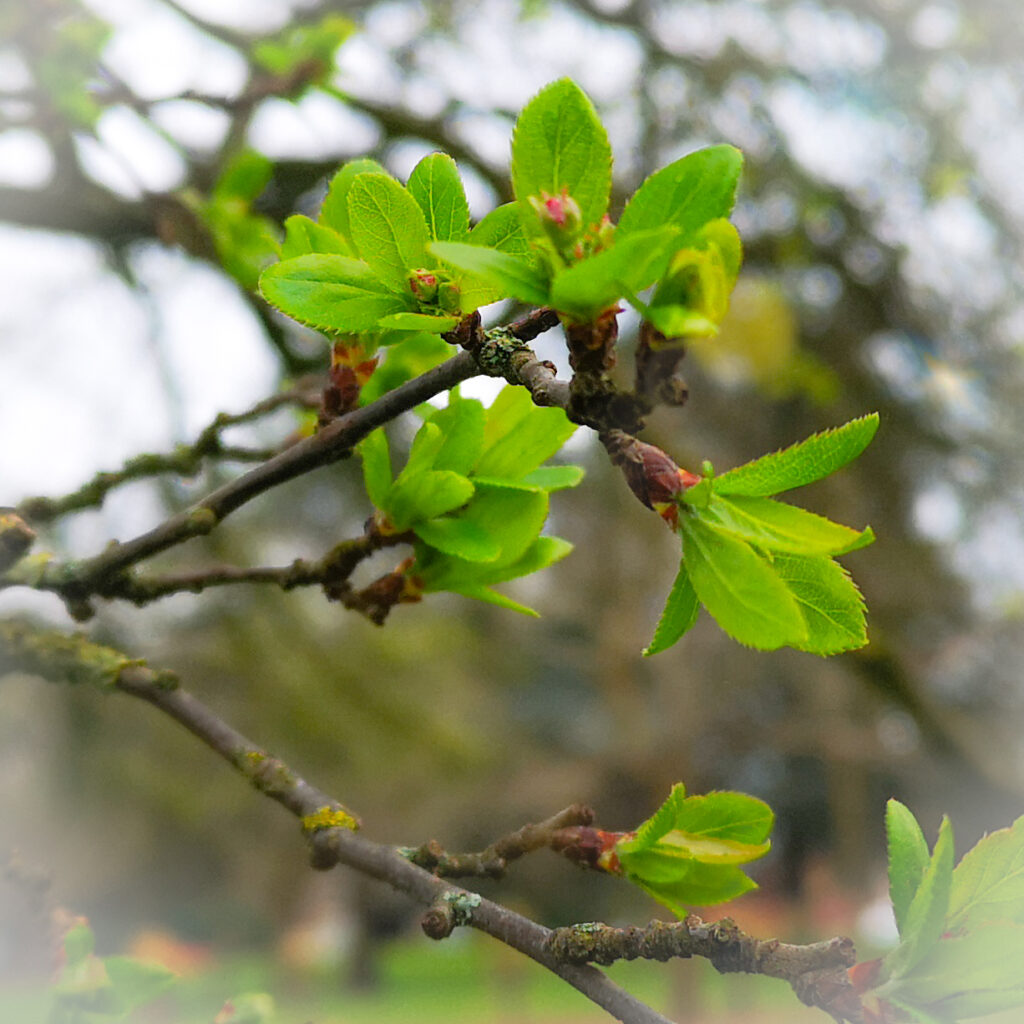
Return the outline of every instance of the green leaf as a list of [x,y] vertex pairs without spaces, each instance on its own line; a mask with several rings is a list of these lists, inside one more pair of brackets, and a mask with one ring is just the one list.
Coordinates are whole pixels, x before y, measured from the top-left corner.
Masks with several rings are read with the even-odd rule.
[[[669,878],[653,882],[627,871],[627,878],[681,918],[685,918],[693,906],[707,906],[731,901],[758,886],[740,867],[733,865],[711,865],[692,860],[674,862],[674,874]],[[653,860],[658,854],[650,853],[637,856]],[[650,865],[639,865],[650,870]]]
[[126,957],[116,956],[105,958],[104,964],[116,998],[122,1008],[122,1012],[127,1012],[150,1002],[165,991],[175,980],[175,974],[161,965]]
[[[351,240],[350,222],[348,205],[348,194],[357,176],[364,173],[387,174],[386,169],[375,160],[363,158],[347,162],[335,174],[330,183],[318,217],[319,222],[335,231],[347,240]],[[352,254],[357,254],[353,245]]]
[[524,107],[517,121],[513,136],[511,169],[513,190],[525,217],[537,220],[527,200],[544,192],[555,197],[565,190],[579,204],[584,228],[600,222],[608,207],[611,178],[611,148],[604,129],[589,99],[575,83],[568,79],[561,79],[545,87]]
[[769,496],[798,487],[826,477],[857,457],[872,439],[878,427],[878,414],[871,414],[851,421],[840,427],[822,432],[780,451],[767,455],[715,477],[713,484],[715,492],[724,495]]
[[1024,979],[1021,967],[1024,962],[1024,926],[992,923],[962,936],[950,936],[937,941],[931,951],[910,973],[883,986],[879,991],[904,1003],[936,1014],[945,1019],[956,1019],[994,1012],[1024,1003]]
[[616,238],[667,225],[678,227],[684,238],[695,234],[710,221],[729,216],[735,200],[735,193],[743,161],[740,151],[731,146],[721,145],[700,150],[682,158],[648,177],[626,205],[616,229]]
[[512,296],[524,302],[539,305],[546,304],[548,296],[548,283],[544,274],[532,263],[523,257],[473,244],[458,242],[434,242],[429,247],[430,251],[444,262],[471,274],[502,297]]
[[837,555],[864,547],[875,539],[870,528],[858,532],[805,510],[770,498],[741,496],[727,498],[715,493],[713,480],[710,502],[699,514],[706,520],[765,550],[805,555]]
[[949,908],[953,868],[954,849],[952,826],[944,816],[931,858],[904,918],[904,927],[900,944],[885,956],[882,966],[883,976],[892,979],[899,979],[910,973],[935,947],[945,930],[946,915]]
[[459,318],[451,316],[439,316],[427,314],[410,312],[401,312],[382,317],[378,322],[378,327],[383,330],[387,330],[407,332],[423,332],[439,334],[452,330],[459,323]]
[[[759,849],[765,845],[774,823],[774,814],[766,803],[745,793],[726,791],[716,791],[709,794],[690,796],[680,806],[675,828],[695,839],[747,845]],[[717,861],[723,856],[709,847],[705,855]],[[693,855],[701,860],[702,854],[698,852]]]
[[463,518],[446,517],[428,520],[417,524],[414,528],[416,535],[426,544],[446,554],[454,556],[473,562],[491,562],[497,559],[501,553],[501,546],[496,540],[475,523]]
[[868,642],[863,597],[845,569],[832,559],[824,556],[804,556],[777,554],[772,557],[772,567],[799,605],[807,630],[807,638],[796,646],[801,650],[824,656],[861,648]]
[[534,618],[539,618],[539,612],[485,585],[467,584],[450,588],[453,593],[491,604]]
[[680,516],[685,563],[697,597],[725,631],[739,642],[759,649],[772,650],[784,646],[799,647],[808,640],[808,631],[796,600],[765,557],[757,554],[750,545],[694,515]]
[[416,200],[392,177],[382,174],[363,173],[356,176],[348,192],[349,227],[352,240],[361,258],[392,290],[404,296],[410,295],[409,281],[410,271],[429,265],[426,246],[429,239],[426,221]]
[[288,259],[312,253],[333,253],[347,256],[351,256],[351,250],[347,242],[337,232],[302,215],[295,215],[285,219],[285,238],[281,248],[281,259]]
[[677,229],[670,227],[662,227],[625,238],[608,249],[580,261],[556,274],[552,283],[549,302],[556,309],[583,320],[592,318],[616,304],[620,298],[643,290],[663,273],[673,253]]
[[922,831],[916,819],[907,807],[895,799],[890,799],[887,804],[886,815],[886,827],[888,851],[888,868],[890,895],[899,934],[904,934],[908,911],[930,861],[930,854]]
[[450,394],[448,406],[435,412],[429,421],[438,428],[443,436],[443,442],[435,459],[434,468],[451,470],[468,476],[475,466],[482,451],[487,412],[478,400],[452,397]]
[[651,642],[642,652],[644,656],[651,656],[672,647],[696,622],[700,608],[700,604],[686,568],[685,561],[681,561],[679,570],[665,606],[660,617]]
[[383,506],[396,532],[405,531],[417,523],[444,515],[466,504],[474,496],[474,486],[465,476],[449,471],[423,470],[407,475],[404,469],[389,490]]
[[468,240],[473,245],[495,249],[513,255],[529,257],[532,251],[523,229],[518,203],[512,202],[501,205],[488,213],[469,231]]
[[412,302],[411,293],[406,300],[385,288],[367,264],[347,257],[330,254],[311,254],[282,261],[266,269],[260,277],[260,291],[270,304],[300,322],[321,330],[342,333],[358,333],[373,330],[380,318],[407,308]]
[[[1008,828],[999,830],[982,838],[964,857],[953,873],[949,914],[946,924],[948,930],[970,929],[996,921],[1024,922],[1024,817],[1020,817]],[[1024,973],[1020,979],[1024,985]]]
[[445,440],[442,430],[437,424],[431,421],[427,421],[422,424],[414,437],[406,464],[400,474],[399,478],[412,476],[435,467],[435,461],[444,444]]
[[487,580],[489,584],[498,584],[540,571],[565,558],[573,549],[573,545],[564,539],[550,536],[538,536],[517,559],[504,565],[499,565],[492,571],[487,568]]
[[383,428],[378,428],[366,436],[357,446],[357,451],[362,459],[364,482],[368,496],[375,507],[383,508],[392,483],[392,470],[387,436]]
[[419,333],[414,335],[400,334],[392,336],[402,339],[385,350],[382,362],[360,393],[360,405],[367,405],[387,392],[443,362],[452,355],[452,347],[436,334]]
[[497,395],[488,409],[484,433],[484,448],[488,449],[495,445],[502,437],[508,435],[521,423],[530,417],[536,408],[527,389],[519,386],[506,385]]
[[674,783],[669,795],[655,813],[638,826],[632,839],[628,841],[631,847],[637,850],[651,848],[663,836],[675,826],[686,797],[686,789],[684,783]]
[[525,389],[519,389],[526,395],[529,406],[527,414],[518,419],[511,429],[485,446],[475,470],[476,475],[500,479],[519,480],[536,469],[563,446],[577,429],[560,408],[542,408],[534,405]]
[[525,475],[520,482],[550,492],[576,487],[583,479],[585,472],[582,467],[574,465],[553,465],[540,467]]
[[462,241],[469,233],[469,210],[461,180],[454,160],[446,154],[434,153],[421,160],[412,172],[407,184],[408,191],[419,205],[426,221],[430,238],[435,241]]

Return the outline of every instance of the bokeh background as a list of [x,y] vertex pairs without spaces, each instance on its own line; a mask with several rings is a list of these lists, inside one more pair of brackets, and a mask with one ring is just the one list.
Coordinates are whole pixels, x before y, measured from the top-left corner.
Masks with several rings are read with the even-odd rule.
[[[589,470],[584,486],[553,501],[552,530],[577,545],[572,557],[519,587],[540,621],[443,595],[396,611],[382,630],[312,594],[236,587],[146,607],[102,606],[91,634],[170,669],[233,723],[360,813],[373,839],[470,849],[578,799],[594,805],[603,826],[627,829],[652,811],[678,779],[694,792],[731,787],[765,798],[779,813],[773,853],[756,867],[762,889],[729,908],[750,930],[800,941],[851,932],[867,951],[892,940],[884,896],[883,802],[894,794],[912,806],[930,835],[949,812],[962,850],[1024,808],[1022,436],[1024,24],[1015,0],[632,0],[297,3],[275,0],[0,0],[0,504],[64,493],[135,454],[190,440],[221,411],[236,412],[328,361],[324,340],[269,313],[251,286],[285,215],[314,211],[341,160],[371,154],[403,179],[421,156],[441,148],[457,157],[475,218],[508,198],[508,140],[517,110],[548,80],[572,75],[595,101],[616,150],[613,211],[649,172],[704,144],[732,142],[748,161],[735,216],[747,252],[723,335],[688,352],[689,404],[654,417],[647,435],[693,469],[706,457],[722,469],[873,409],[883,416],[878,439],[854,466],[802,496],[808,507],[877,532],[877,544],[847,559],[870,605],[870,647],[836,659],[742,650],[706,619],[671,652],[640,659],[676,570],[677,541],[636,503],[584,431],[566,453]],[[467,937],[439,951],[418,935],[413,908],[356,877],[313,875],[292,820],[253,794],[185,734],[144,707],[11,675],[0,682],[0,855],[14,857],[0,886],[0,987],[9,992],[53,969],[47,925],[27,875],[49,877],[48,901],[89,917],[104,949],[161,956],[191,978],[239,969],[163,1019],[211,1020],[232,983],[275,991],[281,1021],[404,1020],[590,1020],[584,1001],[534,987],[539,970]],[[359,532],[369,510],[354,465],[340,464],[278,489],[160,564],[282,564]],[[539,853],[489,892],[551,925],[586,919],[641,923],[661,911],[642,894]],[[195,478],[137,482],[44,532],[41,545],[71,558],[143,530],[244,467],[217,463]],[[776,992],[681,963],[635,977],[678,1020],[819,1019]],[[62,606],[49,595],[0,590],[0,611],[70,626]],[[274,446],[299,424],[289,411],[228,436],[242,443]],[[223,172],[246,151],[257,153],[255,184],[231,193]],[[288,47],[309,46],[310,61],[288,65]],[[554,331],[539,346],[564,367]]]

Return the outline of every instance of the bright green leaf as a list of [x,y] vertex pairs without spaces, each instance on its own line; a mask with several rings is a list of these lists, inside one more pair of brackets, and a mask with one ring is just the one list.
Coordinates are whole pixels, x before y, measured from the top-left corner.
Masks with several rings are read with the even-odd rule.
[[667,798],[651,816],[638,826],[632,839],[627,842],[631,847],[638,850],[652,847],[658,840],[675,826],[686,798],[686,789],[684,784],[680,782],[674,784]]
[[700,607],[700,603],[695,592],[683,560],[656,628],[651,643],[642,652],[644,656],[651,656],[672,647],[696,622]]
[[446,517],[424,521],[414,526],[414,532],[423,542],[444,553],[473,562],[493,562],[501,553],[501,546],[496,540],[476,524],[464,518]]
[[443,442],[434,461],[434,468],[451,470],[468,476],[475,466],[482,450],[486,420],[486,411],[480,402],[472,399],[450,397],[448,406],[435,412],[429,421],[441,431]]
[[272,178],[274,165],[272,161],[261,153],[251,149],[244,149],[231,159],[219,177],[211,193],[211,197],[214,201],[239,200],[247,206],[260,196]]
[[457,242],[434,242],[429,247],[430,251],[444,262],[472,275],[503,297],[513,296],[524,302],[540,305],[546,304],[548,296],[548,283],[544,274],[532,263],[523,257],[473,244]]
[[874,540],[872,530],[856,531],[797,507],[765,497],[738,496],[727,498],[713,492],[708,507],[699,514],[705,519],[762,549],[804,555],[837,555],[863,547]]
[[581,319],[591,319],[618,302],[620,298],[639,292],[651,284],[664,271],[672,256],[677,230],[670,226],[639,233],[617,242],[610,248],[580,261],[556,274],[551,286],[549,303],[556,309]]
[[584,477],[584,468],[574,465],[553,465],[540,467],[525,475],[520,482],[549,492],[572,488],[578,485]]
[[524,107],[516,123],[512,144],[512,187],[526,218],[534,215],[526,200],[543,192],[555,197],[565,190],[579,205],[584,226],[589,227],[600,221],[608,207],[611,178],[611,149],[604,129],[589,99],[575,83],[568,79],[561,79],[545,87]]
[[392,470],[387,436],[383,428],[378,428],[366,436],[357,446],[357,450],[362,460],[364,481],[368,496],[375,507],[383,508],[392,483]]
[[807,638],[796,646],[800,649],[823,656],[861,648],[867,643],[864,600],[859,590],[843,567],[829,557],[776,554],[772,557],[772,567],[799,605],[807,630]]
[[459,318],[450,316],[440,316],[411,312],[401,312],[382,317],[377,324],[381,330],[387,330],[409,332],[423,332],[439,334],[452,330],[459,323]]
[[404,469],[387,493],[384,507],[395,530],[401,532],[418,523],[444,515],[464,505],[474,496],[474,486],[465,476],[449,471],[422,470],[407,476]]
[[656,172],[647,178],[627,204],[616,228],[617,239],[641,231],[671,225],[679,228],[684,238],[693,235],[710,221],[729,216],[735,200],[735,193],[743,161],[740,151],[731,146],[721,145],[697,151]]
[[485,585],[473,584],[450,587],[452,592],[487,603],[531,617],[538,618],[540,614],[533,609]]
[[435,461],[445,442],[444,434],[439,426],[430,420],[421,425],[413,440],[406,463],[398,478],[411,476],[435,467]]
[[[345,163],[333,177],[330,183],[318,217],[319,222],[335,231],[347,240],[351,240],[350,223],[348,204],[348,194],[357,176],[364,173],[387,174],[385,168],[373,159],[362,158]],[[354,246],[351,254],[357,254]]]
[[922,831],[916,819],[907,807],[895,799],[890,799],[887,804],[886,815],[886,827],[888,851],[888,869],[891,900],[899,933],[903,935],[908,911],[930,861],[930,854]]
[[519,558],[503,566],[499,566],[492,572],[488,570],[488,582],[492,584],[501,583],[540,571],[565,558],[573,549],[573,545],[564,539],[550,536],[539,536],[529,545]]
[[851,421],[840,427],[817,434],[788,448],[765,456],[715,477],[713,490],[723,495],[769,496],[801,486],[823,478],[838,470],[860,454],[872,439],[878,427],[878,414],[871,414]]
[[808,639],[808,631],[796,600],[765,557],[757,554],[749,544],[691,514],[680,516],[685,563],[698,598],[725,631],[740,643],[768,651],[785,646],[799,647]]
[[400,339],[385,350],[382,361],[360,393],[360,405],[367,405],[387,392],[443,362],[452,355],[452,347],[436,334],[421,333],[410,335],[402,333],[391,336]]
[[363,262],[334,254],[311,254],[283,261],[266,269],[260,277],[260,291],[270,304],[300,322],[321,330],[342,333],[358,333],[373,330],[380,318],[407,308],[412,301],[411,293],[407,301],[383,287],[371,269]]
[[346,241],[337,232],[302,215],[295,215],[285,219],[285,238],[281,248],[281,259],[288,259],[312,253],[333,253],[347,256],[351,256],[351,249]]
[[[563,446],[577,429],[561,409],[552,407],[545,408],[537,407],[531,401],[528,414],[519,419],[514,427],[485,447],[474,472],[479,476],[519,480],[536,469]],[[521,389],[526,395],[529,402],[529,393]]]
[[347,200],[351,238],[361,258],[392,290],[404,296],[411,295],[409,285],[410,271],[431,264],[425,248],[429,239],[427,225],[418,203],[394,178],[384,174],[364,173],[356,176],[348,191]]
[[430,238],[435,241],[463,241],[469,232],[469,210],[461,180],[454,160],[446,154],[434,153],[421,160],[414,169],[407,183],[407,189],[419,205],[425,217]]
[[518,204],[513,202],[501,205],[488,213],[473,227],[468,236],[468,241],[475,245],[495,249],[512,255],[528,257],[532,251],[523,229]]

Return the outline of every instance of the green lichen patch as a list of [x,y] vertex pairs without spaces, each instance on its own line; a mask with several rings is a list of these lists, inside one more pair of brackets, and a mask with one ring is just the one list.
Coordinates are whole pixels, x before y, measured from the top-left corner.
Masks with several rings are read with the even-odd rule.
[[357,818],[340,806],[325,805],[309,815],[304,816],[301,820],[303,831],[308,834],[320,829],[333,828],[347,828],[355,832],[359,827],[359,822]]

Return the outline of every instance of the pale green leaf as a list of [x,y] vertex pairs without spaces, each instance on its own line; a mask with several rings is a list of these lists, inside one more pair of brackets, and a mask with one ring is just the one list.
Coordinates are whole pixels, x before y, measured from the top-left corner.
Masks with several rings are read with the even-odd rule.
[[423,470],[406,476],[405,470],[395,481],[388,492],[383,506],[395,530],[401,532],[408,529],[417,523],[444,515],[466,504],[474,495],[474,485],[465,477],[450,471]]
[[576,487],[582,480],[585,472],[582,467],[575,465],[553,465],[551,466],[542,466],[525,475],[520,482],[550,492]]
[[378,428],[366,436],[357,446],[357,450],[362,460],[364,481],[368,496],[375,507],[382,508],[387,499],[387,495],[392,483],[392,470],[387,436],[383,428]]
[[284,221],[285,237],[281,247],[281,258],[286,259],[312,253],[332,253],[348,256],[353,255],[350,246],[337,232],[302,215],[293,215]]
[[930,855],[927,844],[920,826],[910,810],[896,799],[890,799],[887,804],[886,817],[889,886],[890,896],[899,933],[903,934],[910,906],[930,861]]
[[514,427],[485,446],[475,470],[476,475],[519,480],[536,469],[563,446],[577,429],[561,409],[552,407],[544,408],[534,406],[531,400],[528,413],[517,421]]
[[443,517],[429,520],[416,524],[413,529],[416,534],[423,542],[440,551],[473,562],[492,562],[498,558],[501,553],[501,546],[497,541],[476,524],[463,518],[453,517]]
[[1020,817],[1008,828],[999,830],[982,838],[964,857],[954,871],[947,929],[975,928],[982,924],[998,921],[1024,922],[1024,817]]
[[412,312],[402,312],[382,317],[378,322],[379,329],[406,332],[422,332],[439,334],[452,330],[459,322],[459,318],[452,316],[443,316]]
[[448,406],[433,413],[429,421],[441,431],[443,442],[434,461],[434,468],[451,470],[468,476],[475,466],[482,450],[487,411],[478,400],[450,397]]

